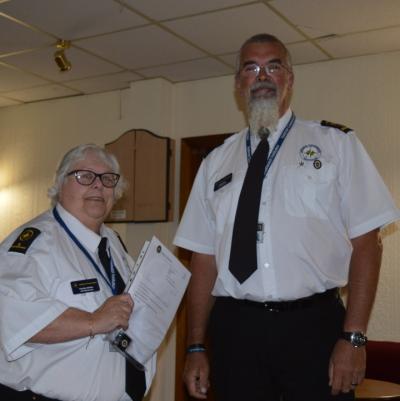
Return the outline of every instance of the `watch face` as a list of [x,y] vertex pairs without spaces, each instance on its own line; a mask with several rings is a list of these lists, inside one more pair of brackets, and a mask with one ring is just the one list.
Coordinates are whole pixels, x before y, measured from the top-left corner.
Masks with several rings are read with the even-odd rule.
[[365,335],[363,333],[359,332],[355,332],[351,334],[350,343],[356,347],[360,347],[365,345],[367,341],[367,339]]

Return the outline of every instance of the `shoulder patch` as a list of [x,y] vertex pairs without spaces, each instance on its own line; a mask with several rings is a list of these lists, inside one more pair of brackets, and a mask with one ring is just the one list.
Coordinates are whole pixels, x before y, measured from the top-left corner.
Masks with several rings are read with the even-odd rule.
[[324,120],[322,120],[321,123],[322,126],[330,127],[338,129],[345,133],[352,131],[352,129],[345,126],[341,124],[331,122]]
[[39,235],[42,232],[38,229],[33,227],[26,227],[14,242],[9,249],[8,252],[15,252],[25,254],[33,242]]

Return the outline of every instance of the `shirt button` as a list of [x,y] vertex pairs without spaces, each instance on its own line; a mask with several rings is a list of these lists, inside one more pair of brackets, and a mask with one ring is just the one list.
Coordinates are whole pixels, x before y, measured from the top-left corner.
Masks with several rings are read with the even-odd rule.
[[264,267],[267,268],[271,267],[270,266],[270,264],[268,263],[264,263]]

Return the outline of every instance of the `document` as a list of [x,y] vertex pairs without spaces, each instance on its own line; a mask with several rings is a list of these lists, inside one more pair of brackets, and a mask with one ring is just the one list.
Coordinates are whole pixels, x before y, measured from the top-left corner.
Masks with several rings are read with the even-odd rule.
[[144,369],[143,366],[157,350],[163,340],[172,321],[186,289],[191,274],[171,252],[154,236],[150,242],[146,241],[140,253],[130,278],[124,291],[131,295],[134,301],[134,309],[129,321],[129,327],[126,331],[118,330],[111,334],[109,340],[114,347],[139,368]]

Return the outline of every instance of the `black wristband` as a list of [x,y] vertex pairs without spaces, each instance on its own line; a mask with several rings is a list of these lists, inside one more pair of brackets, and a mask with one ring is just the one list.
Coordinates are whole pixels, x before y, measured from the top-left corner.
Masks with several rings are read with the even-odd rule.
[[201,343],[195,343],[197,344],[192,344],[187,347],[186,351],[187,353],[204,352],[206,351],[205,345]]

